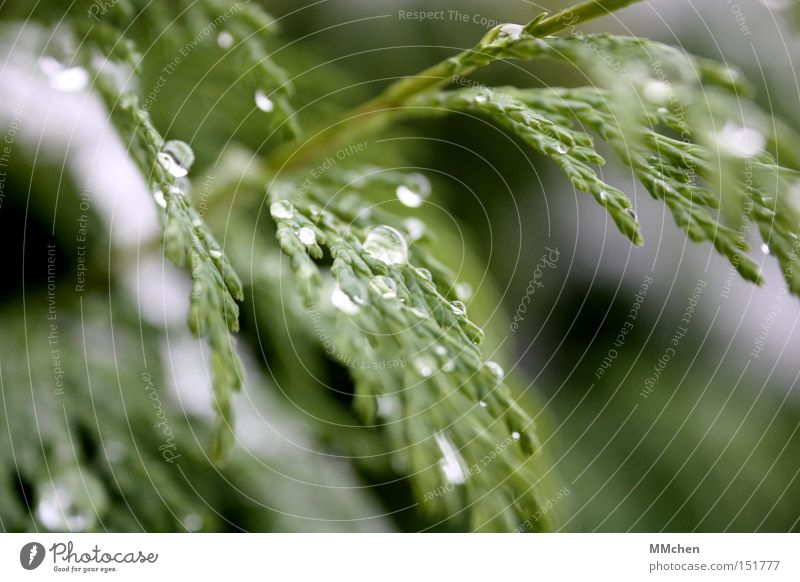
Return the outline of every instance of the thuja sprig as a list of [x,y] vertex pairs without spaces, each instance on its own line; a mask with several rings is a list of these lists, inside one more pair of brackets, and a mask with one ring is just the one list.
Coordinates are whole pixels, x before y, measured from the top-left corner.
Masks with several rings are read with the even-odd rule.
[[[364,420],[389,437],[399,466],[409,476],[422,508],[451,518],[463,515],[474,530],[508,530],[537,513],[537,476],[531,456],[538,450],[532,420],[514,400],[498,364],[484,360],[478,347],[484,333],[469,318],[463,302],[447,297],[457,285],[444,268],[433,274],[419,263],[431,250],[417,247],[400,217],[389,211],[372,209],[367,217],[362,214],[368,200],[361,195],[405,180],[398,172],[360,172],[360,179],[350,179],[359,170],[331,171],[321,180],[301,190],[301,182],[285,178],[270,187],[270,213],[276,224],[279,243],[289,260],[307,304],[323,316],[334,338],[337,353],[355,355],[369,365],[349,368],[355,382],[354,406]],[[310,259],[322,258],[324,250],[333,258],[329,273]],[[347,196],[331,198],[330,193],[347,186]],[[535,528],[545,528],[544,519]]]

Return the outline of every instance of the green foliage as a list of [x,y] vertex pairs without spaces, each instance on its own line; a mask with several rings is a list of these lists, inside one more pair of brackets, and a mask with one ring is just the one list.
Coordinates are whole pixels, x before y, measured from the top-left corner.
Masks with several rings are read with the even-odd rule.
[[[710,241],[748,280],[761,281],[758,264],[746,255],[746,232],[724,223],[755,220],[765,242],[780,262],[793,292],[800,293],[797,271],[798,216],[786,199],[796,179],[795,170],[776,166],[773,154],[760,147],[744,153],[726,147],[697,96],[712,93],[726,111],[747,92],[736,71],[649,40],[605,35],[584,35],[574,30],[580,22],[634,2],[627,0],[586,2],[567,12],[537,17],[527,26],[508,24],[493,29],[473,48],[391,86],[376,98],[309,136],[290,142],[301,131],[290,103],[289,75],[272,60],[269,44],[275,23],[252,2],[231,5],[217,0],[169,3],[120,0],[97,22],[86,20],[87,2],[79,3],[71,20],[80,42],[77,59],[94,72],[94,83],[148,185],[162,216],[165,255],[191,273],[193,286],[189,319],[190,330],[209,341],[217,420],[212,455],[222,461],[233,441],[232,396],[242,385],[242,368],[231,333],[238,330],[239,306],[247,293],[276,297],[256,284],[285,285],[280,276],[254,277],[244,287],[211,230],[190,203],[188,175],[194,155],[186,143],[164,138],[134,90],[120,87],[95,58],[97,53],[128,66],[134,79],[142,68],[140,49],[168,29],[174,53],[200,44],[213,51],[218,31],[207,23],[224,24],[238,77],[252,81],[259,109],[273,113],[268,129],[272,149],[263,167],[245,181],[251,196],[267,194],[277,238],[307,312],[332,334],[333,359],[356,356],[369,365],[348,368],[355,386],[353,407],[375,438],[385,439],[393,451],[392,468],[410,480],[418,503],[438,516],[461,518],[473,530],[546,529],[540,497],[547,484],[537,467],[542,461],[531,416],[524,410],[501,368],[480,351],[484,331],[469,318],[455,277],[413,222],[370,202],[394,198],[398,188],[413,188],[418,177],[350,161],[309,180],[308,168],[321,162],[338,143],[353,143],[353,136],[380,131],[394,119],[453,111],[488,117],[554,162],[575,188],[590,193],[634,244],[644,242],[629,197],[605,181],[597,168],[604,163],[588,132],[598,135],[653,195],[667,205],[678,224],[694,241]],[[553,58],[577,70],[588,85],[575,88],[522,89],[481,87],[443,91],[440,86],[500,60]],[[304,337],[328,349],[318,328]],[[760,137],[778,141],[768,127],[758,127]],[[270,243],[253,240],[252,248],[267,249]],[[239,250],[248,242],[234,234]],[[741,138],[741,122],[732,129]]]

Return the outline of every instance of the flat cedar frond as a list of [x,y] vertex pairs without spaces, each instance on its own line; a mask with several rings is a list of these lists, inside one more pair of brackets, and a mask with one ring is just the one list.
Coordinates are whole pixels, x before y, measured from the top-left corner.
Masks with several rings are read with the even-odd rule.
[[[296,274],[298,288],[315,311],[324,313],[327,325],[333,331],[337,352],[375,365],[351,368],[356,390],[354,405],[368,424],[376,423],[388,434],[403,472],[410,475],[423,506],[458,512],[459,502],[469,508],[471,528],[493,530],[512,529],[537,511],[535,489],[538,479],[531,457],[537,451],[533,422],[519,406],[504,383],[504,373],[497,363],[484,361],[477,346],[484,334],[469,318],[463,302],[444,296],[457,287],[444,268],[433,274],[416,259],[430,254],[427,249],[415,249],[414,234],[400,217],[386,211],[362,211],[370,205],[358,193],[411,182],[409,177],[396,172],[370,174],[367,168],[354,181],[336,182],[352,177],[354,172],[330,172],[325,180],[301,191],[300,184],[283,181],[270,186],[271,214],[276,223],[279,243]],[[323,246],[334,259],[329,273],[323,273],[309,257],[322,258]],[[468,481],[463,498],[442,494]],[[338,190],[347,185],[348,194],[329,199],[329,192]],[[484,462],[487,450],[498,458],[493,463]],[[544,528],[544,519],[535,528]]]

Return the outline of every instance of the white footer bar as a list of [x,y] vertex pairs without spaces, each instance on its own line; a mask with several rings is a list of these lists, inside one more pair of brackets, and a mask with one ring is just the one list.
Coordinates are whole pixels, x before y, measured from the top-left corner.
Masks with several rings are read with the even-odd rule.
[[259,580],[422,582],[430,580],[569,580],[660,581],[677,580],[800,581],[800,534],[460,534],[10,534],[0,535],[0,580],[86,579],[123,581],[164,580],[169,576],[202,575],[202,579],[238,580],[230,576],[259,574]]

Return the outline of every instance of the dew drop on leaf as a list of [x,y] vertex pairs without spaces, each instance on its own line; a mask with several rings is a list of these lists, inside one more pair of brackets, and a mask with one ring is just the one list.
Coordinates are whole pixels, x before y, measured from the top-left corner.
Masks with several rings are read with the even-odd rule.
[[503,380],[505,373],[503,369],[497,362],[493,361],[487,361],[485,365],[488,370],[499,380]]
[[451,440],[444,433],[437,433],[435,439],[437,444],[442,454],[442,459],[438,462],[445,478],[449,483],[458,484],[463,484],[466,480],[467,474],[464,468],[464,463]]
[[152,194],[155,201],[161,208],[167,208],[167,203],[163,191],[160,189],[156,189]]
[[416,272],[418,276],[427,281],[432,281],[432,276],[431,272],[427,269],[423,268],[416,268],[415,271]]
[[392,299],[397,297],[397,286],[394,280],[389,277],[381,275],[372,278],[370,283],[374,290],[382,297],[386,299]]
[[416,241],[422,238],[425,234],[426,228],[424,223],[419,219],[411,217],[404,220],[403,224],[408,234],[409,241]]
[[436,362],[430,355],[422,354],[414,358],[413,364],[416,371],[423,377],[430,377],[436,371]]
[[226,31],[223,31],[218,34],[216,41],[218,46],[223,49],[228,49],[233,45],[234,39],[230,33]]
[[98,515],[104,512],[107,505],[107,495],[101,483],[87,469],[74,470],[55,476],[52,481],[43,483],[39,487],[39,499],[35,511],[38,521],[49,530],[78,532],[90,530],[95,525]]
[[255,94],[255,101],[256,105],[260,110],[268,113],[273,111],[274,107],[274,103],[262,90],[258,90]]
[[352,298],[338,285],[336,285],[331,295],[331,302],[334,307],[346,314],[353,315],[357,313],[361,310],[361,306]]
[[500,29],[500,33],[514,40],[520,38],[525,28],[521,25],[512,23],[508,23],[503,25]]
[[316,244],[317,240],[315,231],[309,227],[302,227],[297,231],[297,235],[299,239],[304,245],[309,246]]
[[464,316],[466,313],[466,307],[464,303],[460,301],[454,301],[449,304],[454,314],[458,316]]
[[292,218],[294,214],[294,208],[290,201],[281,200],[272,203],[270,206],[270,213],[272,217],[279,220],[282,219],[287,220]]
[[766,142],[764,135],[757,129],[749,127],[741,126],[728,121],[717,135],[717,142],[720,148],[732,155],[739,158],[748,158],[756,155],[764,149]]
[[402,234],[395,229],[386,225],[382,225],[370,229],[363,245],[365,252],[374,258],[388,265],[394,265],[405,264],[408,259],[408,246],[405,239]]
[[395,192],[398,199],[401,203],[408,207],[415,208],[419,207],[429,196],[431,192],[431,184],[427,177],[419,173],[413,173],[408,178],[408,184],[402,184],[397,187]]

